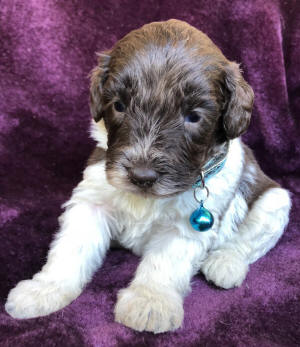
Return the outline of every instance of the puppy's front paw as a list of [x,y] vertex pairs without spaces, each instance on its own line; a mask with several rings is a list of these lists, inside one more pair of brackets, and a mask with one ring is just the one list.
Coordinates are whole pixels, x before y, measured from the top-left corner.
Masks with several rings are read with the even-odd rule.
[[159,291],[140,285],[132,285],[129,287],[119,291],[117,303],[115,309],[115,320],[118,322],[138,331],[148,331],[158,333],[174,330],[180,327],[182,323],[184,314],[181,296],[172,290],[168,291]]
[[216,285],[225,289],[227,289],[240,286],[245,278],[248,271],[248,265],[235,251],[228,249],[221,249],[223,250],[218,250],[211,253],[204,262],[201,268],[202,271],[208,281],[212,281]]
[[52,282],[45,282],[32,279],[34,280],[27,280],[19,282],[15,288],[10,291],[5,306],[6,312],[14,318],[23,319],[38,317],[47,315],[60,309],[67,305],[79,295],[79,292],[69,291],[62,290],[58,285]]

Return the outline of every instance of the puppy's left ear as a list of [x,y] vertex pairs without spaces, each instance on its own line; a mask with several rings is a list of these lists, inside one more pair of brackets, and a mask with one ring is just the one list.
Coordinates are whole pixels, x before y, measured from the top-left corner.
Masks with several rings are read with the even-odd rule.
[[250,86],[244,79],[239,68],[239,65],[231,61],[225,68],[225,96],[227,93],[227,100],[225,109],[223,115],[223,124],[226,136],[229,140],[237,137],[244,133],[247,129],[249,125],[253,106],[254,96],[253,90]]
[[110,50],[102,53],[98,54],[98,65],[91,71],[90,78],[90,110],[93,117],[96,122],[100,121],[102,117],[102,95],[103,87],[108,77],[109,69],[109,64],[111,56],[110,55]]

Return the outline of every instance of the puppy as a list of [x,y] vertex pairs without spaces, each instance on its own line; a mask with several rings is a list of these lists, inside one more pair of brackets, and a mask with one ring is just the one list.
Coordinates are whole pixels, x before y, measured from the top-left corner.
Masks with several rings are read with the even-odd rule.
[[[90,106],[93,117],[91,135],[97,142],[97,146],[88,163],[82,180],[74,190],[71,199],[64,204],[65,211],[60,218],[60,229],[51,245],[46,264],[31,280],[22,281],[9,293],[5,309],[14,318],[29,318],[47,315],[66,306],[78,296],[100,266],[110,245],[119,244],[142,257],[133,280],[127,288],[120,290],[114,312],[116,321],[139,331],[164,332],[179,328],[183,320],[183,299],[190,289],[190,280],[199,270],[217,286],[227,289],[242,285],[251,264],[261,257],[276,244],[288,222],[288,216],[291,204],[289,194],[261,171],[250,150],[239,137],[248,128],[253,102],[253,91],[243,78],[237,64],[229,61],[205,34],[186,23],[176,20],[148,24],[129,33],[110,50],[99,56],[99,64],[91,73]],[[207,231],[196,231],[190,216],[199,206],[199,201],[210,217]]]

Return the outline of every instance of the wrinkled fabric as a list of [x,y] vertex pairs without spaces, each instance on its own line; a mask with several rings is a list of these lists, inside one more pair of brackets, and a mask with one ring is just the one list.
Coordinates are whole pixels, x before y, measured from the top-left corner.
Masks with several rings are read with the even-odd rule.
[[[300,203],[300,143],[299,139],[300,85],[300,2],[296,0],[254,0],[250,1],[238,0],[139,1],[119,0],[93,1],[73,0],[2,0],[0,8],[0,296],[0,346],[275,346],[297,346],[300,340],[300,265],[299,207]],[[135,272],[139,259],[125,250],[110,251],[102,267],[78,299],[62,310],[46,317],[27,320],[16,320],[8,316],[3,308],[8,292],[18,281],[32,277],[44,264],[50,242],[58,228],[57,219],[61,212],[60,205],[69,198],[73,187],[80,181],[85,164],[94,144],[89,137],[88,74],[97,61],[95,52],[107,49],[128,32],[148,22],[165,20],[170,18],[184,20],[205,32],[222,50],[228,58],[240,63],[246,79],[253,87],[255,94],[255,106],[250,128],[243,139],[254,151],[259,162],[266,173],[292,192],[293,204],[289,226],[277,246],[264,257],[251,266],[249,274],[241,287],[230,290],[221,290],[207,283],[201,274],[192,279],[192,292],[187,295],[184,305],[185,313],[183,327],[175,332],[157,335],[136,332],[114,322],[113,312],[117,291],[128,284]]]

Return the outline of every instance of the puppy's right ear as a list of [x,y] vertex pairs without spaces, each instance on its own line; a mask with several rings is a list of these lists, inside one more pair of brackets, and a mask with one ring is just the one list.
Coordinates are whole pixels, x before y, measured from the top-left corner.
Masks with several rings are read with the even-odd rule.
[[90,85],[90,110],[93,117],[96,122],[100,121],[102,117],[102,93],[104,84],[108,78],[109,68],[109,64],[111,56],[110,55],[111,51],[105,51],[105,52],[98,54],[98,66],[94,68],[91,72],[90,77],[91,82]]

